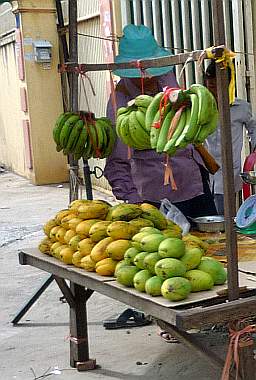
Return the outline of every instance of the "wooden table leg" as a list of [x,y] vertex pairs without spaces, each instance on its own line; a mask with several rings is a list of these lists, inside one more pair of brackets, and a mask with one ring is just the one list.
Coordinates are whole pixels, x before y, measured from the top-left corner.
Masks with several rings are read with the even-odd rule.
[[70,285],[70,289],[73,295],[74,299],[74,303],[70,307],[70,365],[73,367],[78,369],[78,371],[84,371],[94,369],[96,368],[96,359],[89,359],[89,344],[88,339],[87,316],[87,303],[88,295],[92,294],[90,290],[85,290],[85,288],[81,286],[71,282]]

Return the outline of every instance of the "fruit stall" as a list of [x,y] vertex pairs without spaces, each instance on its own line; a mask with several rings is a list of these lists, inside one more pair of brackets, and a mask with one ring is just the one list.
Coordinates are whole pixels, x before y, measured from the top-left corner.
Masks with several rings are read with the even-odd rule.
[[[48,272],[57,283],[70,307],[70,365],[81,371],[96,368],[96,361],[90,358],[87,325],[87,300],[95,291],[139,309],[159,321],[159,325],[207,360],[209,364],[220,368],[224,368],[224,361],[186,330],[219,323],[233,323],[233,334],[238,342],[236,348],[240,355],[239,369],[236,361],[236,369],[242,379],[251,380],[256,379],[253,356],[253,341],[250,334],[254,331],[254,326],[244,325],[244,318],[254,317],[256,306],[256,282],[249,278],[246,270],[239,270],[237,238],[234,226],[235,206],[231,138],[227,71],[223,69],[221,58],[226,54],[224,31],[223,2],[219,0],[212,2],[214,26],[214,54],[217,59],[218,108],[221,127],[225,206],[225,226],[227,271],[218,259],[209,254],[209,245],[202,237],[192,233],[183,236],[179,226],[165,217],[157,208],[146,203],[135,205],[123,203],[113,206],[102,200],[92,200],[90,178],[87,159],[91,157],[105,158],[110,154],[116,137],[107,118],[95,118],[92,114],[78,112],[78,72],[113,70],[117,68],[130,68],[131,64],[77,64],[77,0],[69,0],[69,60],[60,68],[69,74],[71,110],[60,116],[54,130],[54,138],[58,150],[68,154],[71,184],[69,207],[59,212],[44,225],[45,237],[37,248],[24,249],[19,255],[20,264],[33,266]],[[215,129],[217,118],[216,105],[207,91],[198,85],[192,85],[188,92],[181,92],[169,98],[170,104],[164,107],[163,114],[159,107],[163,94],[152,97],[138,96],[132,105],[117,112],[117,134],[124,143],[136,149],[153,149],[171,156],[179,149],[190,143],[200,144]],[[186,64],[187,62],[200,61],[204,55],[204,50],[138,62],[141,68]],[[186,109],[178,124],[170,131],[169,127],[175,113],[172,109],[172,102],[179,102],[179,96],[185,96],[191,107]],[[78,184],[72,180],[78,172],[77,160],[83,157],[87,199],[78,199]],[[198,119],[193,113],[200,108],[207,99],[209,112],[202,112],[200,123],[206,127],[195,133]],[[233,378],[233,373],[229,372],[231,362],[225,366],[225,379]],[[146,128],[143,133],[136,128],[140,119]],[[164,120],[160,128],[150,128],[160,120]],[[152,111],[159,109],[157,118]],[[201,106],[197,102],[197,98],[201,98]],[[184,130],[182,136],[179,129]]]

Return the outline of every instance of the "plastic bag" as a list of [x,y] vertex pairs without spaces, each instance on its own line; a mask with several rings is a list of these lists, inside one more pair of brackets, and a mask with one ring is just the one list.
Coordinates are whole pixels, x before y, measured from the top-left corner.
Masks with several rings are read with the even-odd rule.
[[182,236],[186,235],[189,231],[191,226],[187,219],[181,211],[167,199],[163,199],[161,203],[160,210],[166,217],[168,219],[172,221],[178,225],[182,228]]

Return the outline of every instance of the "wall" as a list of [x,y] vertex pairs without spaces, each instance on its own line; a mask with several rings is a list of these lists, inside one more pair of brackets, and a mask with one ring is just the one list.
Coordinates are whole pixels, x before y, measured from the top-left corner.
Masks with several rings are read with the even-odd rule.
[[23,139],[23,132],[21,124],[22,113],[20,109],[19,77],[18,78],[15,54],[15,42],[14,44],[15,35],[0,39],[0,87],[5,90],[0,92],[0,163],[4,165],[19,174],[24,175],[29,175],[29,173],[26,169],[25,164],[25,151]]
[[[56,152],[55,145],[52,138],[52,130],[56,119],[62,111],[62,103],[60,77],[57,71],[58,59],[58,37],[56,31],[55,1],[51,0],[19,0],[18,5],[17,14],[19,14],[23,37],[23,46],[25,58],[25,78],[23,82],[27,89],[28,112],[23,114],[23,120],[28,120],[28,134],[26,143],[30,137],[31,151],[31,160],[29,160],[30,151],[26,148],[27,166],[31,167],[30,172],[30,177],[34,184],[58,183],[67,180],[66,158],[61,154]],[[50,65],[43,65],[35,62],[33,54],[33,41],[38,39],[44,39],[49,41],[52,45],[52,61]]]

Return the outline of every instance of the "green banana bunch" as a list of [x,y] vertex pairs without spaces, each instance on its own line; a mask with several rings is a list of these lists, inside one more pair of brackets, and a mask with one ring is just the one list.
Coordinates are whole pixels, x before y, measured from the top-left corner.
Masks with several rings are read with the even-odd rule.
[[150,149],[151,147],[149,134],[148,134],[139,122],[137,118],[136,111],[132,111],[129,115],[128,119],[129,125],[129,132],[131,140],[133,143],[133,147],[140,150]]
[[175,114],[175,110],[171,109],[167,114],[165,117],[161,127],[157,142],[156,149],[157,153],[162,153],[165,147],[168,135],[169,129],[170,131],[170,126],[173,118]]
[[148,107],[152,101],[153,99],[154,98],[148,95],[140,95],[136,97],[134,101],[134,104],[138,107],[148,108]]
[[56,121],[55,126],[53,130],[53,138],[57,146],[56,145],[56,150],[61,152],[62,148],[60,145],[60,135],[62,128],[69,117],[73,115],[71,112],[66,112],[68,113],[63,113],[60,115]]
[[92,120],[91,116],[86,118],[87,113],[81,113],[77,114],[68,112],[60,115],[56,122],[53,132],[53,137],[57,147],[55,148],[59,151],[63,149],[63,154],[74,154],[74,158],[77,160],[83,156],[87,159],[91,157],[103,158],[109,156],[113,149],[116,139],[116,135],[110,120],[105,117],[99,118]]
[[197,122],[200,126],[208,123],[209,119],[209,116],[215,111],[213,108],[213,98],[214,98],[212,94],[205,86],[198,84],[195,84],[191,85],[187,92],[189,94],[193,94],[197,95],[198,99],[198,118]]

